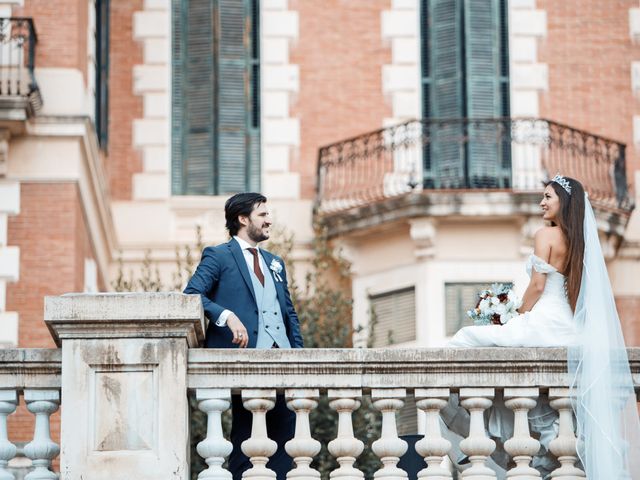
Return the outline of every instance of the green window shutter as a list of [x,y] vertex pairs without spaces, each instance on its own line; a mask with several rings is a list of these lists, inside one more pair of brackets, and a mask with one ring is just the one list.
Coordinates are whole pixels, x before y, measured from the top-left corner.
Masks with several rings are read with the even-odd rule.
[[[501,103],[500,75],[501,71],[500,44],[500,21],[499,0],[464,0],[465,10],[465,59],[467,110],[467,116],[472,119],[477,118],[499,118],[502,112]],[[469,186],[473,188],[499,187],[501,173],[501,155],[500,132],[496,131],[497,126],[496,122],[480,123],[470,122],[468,129],[469,140],[468,153],[468,176]]]
[[245,42],[245,6],[243,1],[235,0],[218,0],[218,7],[217,27],[219,32],[218,42],[218,74],[219,78],[218,139],[219,145],[217,179],[218,192],[223,194],[244,191],[246,187],[246,166],[248,158],[248,136],[247,113],[248,108],[247,67],[247,54]]
[[[462,49],[462,0],[432,0],[427,2],[429,23],[428,28],[432,84],[430,89],[429,114],[430,118],[443,119],[460,118],[464,116],[464,105]],[[432,126],[430,157],[435,160],[433,181],[436,188],[454,188],[461,187],[464,180],[464,150],[461,141],[463,133],[460,123],[445,123]]]
[[423,113],[425,118],[438,119],[460,119],[456,122],[432,122],[425,125],[425,137],[430,138],[429,147],[423,150],[424,188],[453,188],[468,187],[475,188],[506,187],[510,186],[511,154],[508,122],[472,122],[463,127],[461,119],[509,117],[507,0],[421,0]]
[[259,71],[259,58],[257,50],[259,39],[257,28],[259,12],[258,0],[191,0],[187,2],[173,0],[174,27],[173,33],[172,160],[172,190],[174,194],[203,195],[228,194],[252,189],[259,190],[260,162],[259,84],[257,78]]
[[215,84],[212,17],[214,13],[214,6],[210,0],[194,0],[187,2],[173,1],[173,15],[180,15],[181,21],[174,21],[172,121],[172,190],[174,194],[209,195],[214,193],[215,106],[214,88]]

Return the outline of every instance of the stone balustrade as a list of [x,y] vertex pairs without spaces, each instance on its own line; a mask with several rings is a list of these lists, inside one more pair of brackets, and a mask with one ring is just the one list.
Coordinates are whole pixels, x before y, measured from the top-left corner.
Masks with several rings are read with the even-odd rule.
[[61,351],[56,349],[18,349],[4,350],[0,349],[0,480],[11,480],[15,479],[8,469],[9,462],[16,455],[17,449],[8,437],[7,432],[8,417],[15,412],[18,405],[21,400],[25,403],[28,411],[35,416],[33,438],[24,448],[24,453],[32,462],[32,470],[26,475],[25,480],[34,480],[57,479],[58,475],[52,471],[52,462],[58,455],[60,451],[59,445],[52,441],[50,427],[50,416],[59,409],[61,397]]
[[[230,408],[232,394],[238,394],[253,417],[252,436],[239,447],[249,457],[252,467],[245,474],[246,479],[274,479],[266,463],[277,447],[266,431],[265,413],[274,406],[276,394],[283,394],[296,419],[295,436],[285,446],[294,461],[288,479],[318,480],[321,476],[311,463],[322,447],[309,426],[320,397],[326,396],[335,414],[338,434],[326,445],[339,466],[329,474],[332,480],[362,480],[364,475],[355,462],[365,449],[371,449],[381,461],[375,479],[400,480],[415,478],[398,466],[401,456],[415,453],[424,459],[423,468],[416,474],[419,479],[452,479],[452,472],[443,461],[455,446],[443,435],[441,414],[454,397],[468,414],[468,430],[457,446],[469,459],[464,479],[497,479],[491,457],[497,443],[487,435],[485,412],[499,401],[513,416],[513,435],[503,445],[510,458],[508,477],[521,480],[541,478],[541,473],[531,466],[541,444],[530,431],[528,413],[542,401],[558,412],[559,430],[549,449],[559,461],[554,477],[570,479],[585,478],[577,461],[572,409],[566,379],[565,349],[371,349],[221,350],[197,348],[203,340],[203,317],[199,297],[177,294],[102,294],[60,296],[46,300],[45,319],[60,349],[26,349],[0,350],[0,480],[14,480],[7,466],[17,451],[7,435],[7,420],[22,400],[35,418],[33,440],[23,448],[34,464],[26,479],[101,480],[190,479],[187,392],[194,392],[200,410],[207,414],[207,434],[196,448],[207,464],[198,479],[232,479],[224,464],[233,447],[222,428],[222,414]],[[366,395],[382,419],[381,436],[369,445],[354,436],[352,417]],[[421,438],[413,447],[397,433],[397,413],[408,399],[415,400]],[[61,449],[51,439],[49,416],[61,406]],[[640,380],[640,349],[628,349],[633,373]],[[50,465],[60,451],[60,475]]]

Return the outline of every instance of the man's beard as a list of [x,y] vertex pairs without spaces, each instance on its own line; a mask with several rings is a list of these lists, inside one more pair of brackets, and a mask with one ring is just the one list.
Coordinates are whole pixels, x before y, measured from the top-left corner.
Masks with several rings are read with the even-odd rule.
[[269,235],[264,234],[262,230],[257,228],[251,221],[247,227],[247,234],[250,239],[255,242],[258,243],[268,239]]

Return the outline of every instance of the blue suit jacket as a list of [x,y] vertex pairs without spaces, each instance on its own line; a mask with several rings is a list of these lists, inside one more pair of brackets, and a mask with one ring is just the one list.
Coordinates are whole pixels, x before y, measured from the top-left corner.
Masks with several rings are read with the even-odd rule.
[[[210,320],[206,335],[206,348],[238,348],[232,341],[233,336],[228,326],[220,327],[214,322],[225,309],[231,310],[242,322],[247,330],[249,338],[248,348],[255,348],[257,340],[258,326],[258,309],[248,267],[241,248],[237,241],[232,239],[227,243],[204,249],[200,263],[185,289],[184,293],[201,295],[205,314]],[[267,266],[271,265],[272,260],[276,259],[284,267],[279,275],[283,281],[278,281],[269,270],[274,280],[288,338],[293,348],[303,348],[303,343],[297,315],[293,306],[287,284],[286,271],[282,259],[264,250],[260,249]]]

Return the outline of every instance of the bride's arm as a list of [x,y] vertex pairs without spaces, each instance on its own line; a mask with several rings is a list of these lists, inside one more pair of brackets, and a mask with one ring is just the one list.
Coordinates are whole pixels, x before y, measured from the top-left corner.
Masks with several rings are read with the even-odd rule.
[[[519,314],[530,311],[542,295],[546,282],[546,274],[538,272],[535,268],[532,268],[531,276],[529,284],[523,296],[522,306],[518,309]],[[534,239],[534,254],[543,260],[548,263],[550,259],[552,240],[551,232],[546,228],[542,228],[536,232]]]

